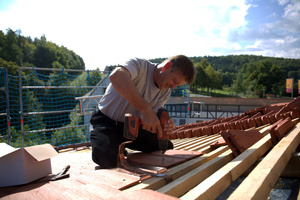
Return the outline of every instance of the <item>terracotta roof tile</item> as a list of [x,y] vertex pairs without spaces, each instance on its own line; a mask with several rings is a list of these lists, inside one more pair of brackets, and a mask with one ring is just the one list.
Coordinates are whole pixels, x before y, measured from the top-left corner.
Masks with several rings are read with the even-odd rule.
[[252,129],[265,125],[270,124],[269,132],[270,132],[273,144],[275,144],[292,128],[292,124],[291,119],[300,118],[300,97],[288,103],[283,103],[273,104],[249,110],[243,113],[239,116],[235,116],[224,118],[224,117],[208,121],[201,122],[177,126],[174,131],[170,137],[171,139],[184,138],[199,137],[199,136],[225,133],[232,130],[243,131],[243,130]]

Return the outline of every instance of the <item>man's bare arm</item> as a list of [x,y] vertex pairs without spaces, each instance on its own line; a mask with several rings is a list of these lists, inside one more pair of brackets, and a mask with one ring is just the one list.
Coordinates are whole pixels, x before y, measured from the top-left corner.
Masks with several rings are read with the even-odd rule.
[[144,129],[153,133],[159,133],[159,135],[163,135],[159,120],[156,113],[152,110],[151,106],[145,101],[139,93],[131,79],[129,71],[125,68],[120,66],[121,67],[118,67],[113,71],[109,77],[111,83],[117,92],[124,98],[132,105],[141,113],[141,118],[143,125],[143,129]]

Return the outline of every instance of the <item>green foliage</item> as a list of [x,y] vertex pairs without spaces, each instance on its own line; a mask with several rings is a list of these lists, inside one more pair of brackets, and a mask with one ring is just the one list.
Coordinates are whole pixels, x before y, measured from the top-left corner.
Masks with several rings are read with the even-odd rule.
[[118,66],[114,65],[109,65],[111,66],[106,66],[104,71],[108,72],[112,72],[114,69],[115,68]]
[[269,61],[260,61],[260,62],[244,64],[241,70],[237,75],[237,77],[232,86],[232,87],[236,92],[241,93],[245,95],[257,97],[263,97],[263,93],[268,94],[268,93],[273,94],[281,95],[281,91],[285,86],[285,72],[280,66],[274,65]]
[[[24,108],[24,113],[31,112],[42,112],[43,110],[43,104],[39,102],[38,98],[35,96],[34,91],[31,91],[27,89],[27,91],[23,91],[23,103],[28,106],[23,106]],[[29,127],[30,129],[34,129],[35,126],[36,128],[36,124],[39,124],[39,129],[45,129],[45,125],[46,125],[43,121],[43,115],[29,115],[24,117],[24,120]]]
[[[24,138],[24,146],[30,146],[43,143],[43,138],[41,133],[30,133],[30,129],[28,125],[25,125],[24,127],[24,131],[29,133],[26,134]],[[12,125],[10,129],[11,137],[11,146],[17,148],[22,146],[22,138],[21,131],[13,126]],[[0,143],[8,143],[8,139],[6,138],[0,138]],[[6,135],[8,134],[6,129]]]
[[[47,41],[45,35],[39,39],[35,38],[34,41],[29,37],[23,37],[20,31],[13,31],[8,29],[6,35],[0,30],[0,67],[6,68],[8,72],[10,99],[11,132],[12,145],[19,148],[24,141],[24,146],[28,146],[43,143],[54,142],[55,145],[63,145],[67,142],[71,143],[78,142],[87,141],[84,131],[85,127],[78,128],[77,125],[83,125],[83,118],[76,115],[79,109],[79,102],[74,98],[83,95],[89,92],[92,88],[80,88],[83,86],[94,86],[102,79],[103,73],[91,72],[86,73],[76,72],[67,72],[63,69],[75,69],[84,70],[85,67],[83,59],[72,51],[62,46],[60,47],[53,43]],[[18,72],[19,66],[61,69],[58,71],[38,71],[32,70],[22,71],[22,85],[28,87],[22,89],[22,105],[24,114],[23,139],[20,127],[20,108],[18,80]],[[1,142],[7,142],[7,127],[6,123],[1,123],[1,130],[6,130],[6,133],[1,131]],[[5,93],[1,91],[1,103],[5,103]],[[47,111],[61,111],[66,109],[66,112],[49,114]],[[65,126],[69,128],[54,131],[50,129],[64,127]],[[1,69],[1,87],[3,87],[3,74]],[[31,86],[46,86],[45,88],[29,88]],[[58,86],[57,88],[47,89],[47,86]],[[0,113],[5,112],[5,106],[2,106]],[[72,113],[67,111],[73,109]],[[41,132],[37,130],[46,130]],[[60,138],[67,139],[64,141]]]
[[86,77],[86,81],[88,82],[90,86],[94,86],[98,84],[99,82],[105,75],[101,73],[97,72],[89,72],[89,76]]
[[[76,97],[83,96],[92,89],[89,87],[81,87],[84,86],[95,86],[101,79],[103,75],[102,73],[94,72],[83,73],[79,76],[70,75],[64,71],[55,71],[49,76],[43,75],[34,70],[29,74],[22,76],[22,85],[27,87],[22,89],[22,103],[24,115],[24,145],[26,146],[44,143],[55,142],[55,145],[63,145],[67,142],[76,142],[89,141],[84,134],[85,127],[77,127],[84,124],[82,117],[78,117],[76,114],[79,110],[79,101],[74,99]],[[12,133],[12,144],[16,147],[20,147],[22,143],[22,137],[20,129],[20,105],[18,89],[18,76],[9,76],[10,110]],[[5,104],[5,93],[1,91],[0,99],[2,104]],[[7,130],[7,126],[6,123],[0,123],[0,130]],[[0,82],[2,88],[4,69],[0,71]],[[55,131],[50,129],[60,128],[62,127],[71,127],[64,129]],[[5,106],[1,106],[0,113],[5,113]],[[52,113],[50,114],[46,111],[63,111],[65,112]],[[1,141],[8,142],[8,138],[1,138]],[[45,86],[47,87],[31,88],[31,86]],[[0,136],[7,136],[7,134],[3,131]],[[60,64],[57,62],[53,64],[60,68]],[[55,86],[49,89],[47,86]],[[46,130],[41,132],[36,130]],[[68,139],[64,141],[60,138]],[[74,110],[71,112],[68,110]]]
[[0,59],[0,67],[3,67],[7,69],[8,73],[14,76],[18,76],[18,68],[19,68],[17,64],[15,62],[11,61],[9,61],[9,62],[1,58]]
[[220,72],[214,70],[212,66],[210,65],[208,65],[205,69],[205,71],[208,77],[209,82],[207,88],[220,89],[222,85],[222,77],[220,73]]
[[221,88],[222,84],[222,76],[220,72],[214,70],[212,66],[204,59],[199,63],[196,63],[195,66],[197,72],[195,81],[192,86],[193,91],[194,89],[199,87],[202,88],[207,88],[209,92],[210,87],[211,88],[214,89]]
[[[11,140],[12,146],[16,147],[20,146],[21,142],[22,142],[21,140],[21,136],[20,132],[22,131],[16,129],[14,126],[11,126],[10,130],[11,136]],[[0,138],[0,143],[7,143],[8,139],[6,138]],[[8,135],[8,130],[6,130],[6,135]]]
[[[74,128],[69,128],[67,129],[57,130],[52,134],[50,143],[55,146],[60,146],[68,144],[74,144],[84,142],[88,140],[84,133],[85,128],[83,127],[79,128],[78,127]],[[82,120],[82,116],[77,116],[76,108],[77,110],[79,109],[79,105],[77,105],[73,112],[71,112],[69,116],[70,120],[70,123],[66,125],[63,125],[63,127],[74,127],[82,124],[83,118]]]
[[239,96],[233,92],[231,88],[225,87],[223,88],[221,89],[223,90],[216,89],[209,91],[209,92],[201,90],[199,91],[197,91],[197,93],[205,96],[220,97],[235,97],[239,98]]
[[150,62],[155,63],[161,63],[167,58],[156,58],[152,59],[149,59]]
[[296,80],[300,79],[300,69],[297,71],[289,71],[287,77],[288,78],[294,78],[294,80]]
[[[6,35],[0,30],[0,63],[0,67],[8,67],[10,74],[16,73],[16,68],[12,69],[12,65],[19,66],[24,66],[31,67],[33,66],[41,68],[55,68],[76,69],[85,70],[85,65],[83,59],[79,55],[63,46],[59,46],[54,43],[47,41],[46,37],[42,35],[40,39],[35,38],[34,41],[29,37],[22,36],[20,30],[14,31],[8,29]],[[44,71],[45,74],[49,75],[48,72]],[[3,64],[4,61],[8,62]]]
[[11,61],[15,62],[19,65],[20,65],[24,56],[22,52],[22,51],[18,45],[18,37],[16,33],[10,29],[8,29],[6,34],[5,36],[1,30],[0,38],[1,37],[0,43],[1,47],[0,52],[1,58],[7,61]]
[[200,65],[200,63],[197,63],[195,66],[195,67],[197,71],[196,75],[195,80],[191,87],[194,90],[198,88],[198,87],[200,88],[204,88],[206,87],[208,82],[207,80],[208,78],[205,71],[203,66]]
[[244,64],[250,63],[254,63],[262,61],[267,60],[273,64],[276,65],[283,67],[281,68],[286,71],[286,76],[289,71],[298,71],[300,63],[299,64],[299,59],[278,58],[272,57],[261,56],[251,55],[229,55],[227,56],[213,56],[195,57],[191,57],[191,60],[195,63],[199,63],[203,59],[205,59],[216,71],[221,70],[222,73],[229,72],[234,73],[238,73],[242,68]]
[[233,82],[234,79],[235,81],[236,74],[232,72],[224,72],[226,73],[221,73],[222,75],[223,82],[223,86],[231,86]]
[[[190,58],[195,62],[195,66],[198,72],[193,88],[198,87],[207,88],[216,88],[214,80],[208,77],[218,77],[217,74],[213,75],[216,71],[222,76],[223,80],[221,85],[230,87],[235,92],[248,97],[263,97],[263,94],[274,94],[278,97],[285,95],[285,78],[293,78],[298,81],[300,74],[300,69],[299,71],[300,64],[299,60],[294,59],[272,58],[260,56],[242,55],[238,56],[229,56],[209,57],[205,57],[200,60],[201,57]],[[294,89],[297,88],[297,81],[294,84]],[[295,89],[294,96],[298,95]],[[214,70],[210,69],[210,65]],[[207,71],[203,69],[207,67]],[[223,69],[229,70],[227,72]],[[208,61],[212,61],[212,64]]]

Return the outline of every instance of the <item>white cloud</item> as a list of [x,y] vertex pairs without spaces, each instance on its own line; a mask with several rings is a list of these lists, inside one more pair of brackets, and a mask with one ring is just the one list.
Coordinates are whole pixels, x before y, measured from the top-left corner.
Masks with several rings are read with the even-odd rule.
[[255,48],[255,49],[259,47],[261,45],[261,41],[255,41],[255,43],[250,45],[248,45],[244,48],[247,49],[251,49]]
[[296,1],[294,0],[293,3],[287,5],[284,10],[283,18],[291,20],[294,20],[299,21],[300,17],[300,1]]
[[267,16],[267,18],[276,18],[277,16],[277,12],[276,14],[275,12]]
[[283,6],[283,5],[287,4],[290,0],[277,0],[278,4]]

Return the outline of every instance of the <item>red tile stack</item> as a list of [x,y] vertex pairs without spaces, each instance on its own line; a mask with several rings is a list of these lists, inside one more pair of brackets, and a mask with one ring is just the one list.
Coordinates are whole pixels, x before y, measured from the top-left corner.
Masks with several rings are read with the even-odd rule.
[[[232,133],[232,131],[235,130],[233,133],[239,135],[244,135],[241,137],[245,138],[247,137],[244,131],[249,133],[247,129],[252,129],[252,130],[265,125],[271,125],[269,131],[271,135],[272,141],[274,145],[278,142],[295,126],[292,120],[300,117],[300,97],[299,97],[288,103],[280,103],[253,109],[247,111],[241,114],[241,116],[234,116],[225,118],[221,118],[207,121],[176,126],[174,132],[170,135],[170,139],[178,139],[196,137],[207,135],[226,133]],[[248,135],[250,141],[251,134]],[[259,139],[259,136],[254,138]],[[238,148],[236,152],[240,151]],[[233,136],[235,137],[239,137],[241,136]],[[238,138],[233,140],[239,140]]]

